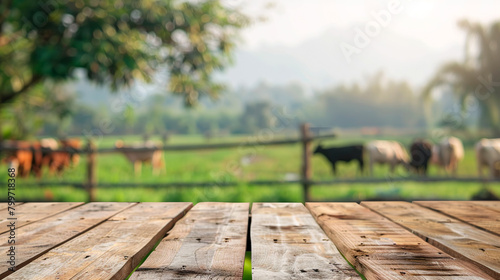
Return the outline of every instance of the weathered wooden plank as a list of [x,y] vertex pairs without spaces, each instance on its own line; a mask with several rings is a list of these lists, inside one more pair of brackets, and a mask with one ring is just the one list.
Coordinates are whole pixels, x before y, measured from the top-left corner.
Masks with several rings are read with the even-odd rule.
[[[24,266],[34,259],[55,247],[94,227],[108,218],[117,213],[132,205],[132,203],[90,203],[53,216],[24,226],[16,230],[15,244],[16,262],[16,270],[23,271],[20,268]],[[9,232],[0,235],[0,252],[7,252],[12,244],[8,244]],[[11,273],[8,269],[10,265],[6,262],[0,262],[0,279]]]
[[247,237],[249,203],[199,203],[182,218],[168,234],[143,264],[134,273],[130,279],[242,279]]
[[361,204],[367,207],[397,223],[421,237],[434,246],[457,258],[465,260],[472,263],[496,279],[500,279],[500,238],[495,235],[429,209],[407,202],[364,202]]
[[[57,202],[51,203],[43,202],[41,203],[26,203],[19,205],[15,206],[16,228],[19,228],[28,224],[41,220],[70,209],[79,206],[83,204],[83,202],[73,203]],[[11,216],[6,209],[5,211],[0,211],[0,234],[9,231],[7,225],[13,220],[8,220],[14,216]]]
[[431,209],[475,226],[479,228],[490,232],[497,235],[500,235],[500,213],[488,207],[466,201],[417,201],[412,203],[414,203]]
[[252,279],[264,279],[361,279],[354,269],[345,261],[334,245],[320,228],[304,205],[297,203],[254,203],[252,209],[251,239],[252,243]]
[[427,243],[418,237],[385,218],[355,203],[307,203],[306,205],[316,220],[346,258],[368,279],[402,279],[451,280],[494,279],[470,264],[452,257]]
[[119,213],[95,228],[48,252],[32,262],[22,269],[6,278],[19,280],[26,279],[34,280],[41,279],[125,279],[146,255],[152,250],[154,246],[186,211],[192,207],[192,203],[141,203]]
[[[9,206],[7,202],[3,202],[1,203],[0,204],[0,211],[7,211],[8,206]],[[23,204],[22,202],[16,202],[14,206],[13,207],[19,206]]]
[[476,204],[476,205],[489,208],[495,211],[500,212],[500,201],[470,201],[466,203]]

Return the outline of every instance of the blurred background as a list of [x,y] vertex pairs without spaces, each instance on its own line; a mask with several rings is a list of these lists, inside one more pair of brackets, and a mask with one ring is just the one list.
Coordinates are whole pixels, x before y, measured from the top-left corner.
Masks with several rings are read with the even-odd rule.
[[[97,200],[105,201],[302,201],[301,183],[302,152],[300,143],[280,146],[259,146],[266,141],[298,138],[300,123],[310,123],[312,133],[335,133],[336,137],[322,140],[323,147],[362,144],[375,139],[400,141],[408,151],[414,139],[421,138],[435,144],[450,136],[458,137],[462,141],[465,153],[454,175],[432,164],[426,176],[444,178],[476,178],[478,166],[474,146],[480,139],[500,137],[500,31],[499,4],[493,0],[469,1],[386,1],[276,0],[136,1],[54,0],[46,3],[27,1],[1,1],[0,11],[0,138],[7,145],[32,144],[43,139],[66,139],[79,139],[82,149],[90,138],[98,148],[114,148],[119,139],[125,147],[140,147],[150,140],[157,145],[209,145],[221,143],[247,143],[245,147],[160,152],[163,164],[158,175],[149,164],[136,173],[133,162],[123,152],[98,154],[96,160]],[[445,199],[464,200],[484,197],[499,198],[500,184],[464,180],[425,182],[417,180],[398,181],[391,178],[411,179],[418,176],[400,166],[392,174],[387,165],[376,165],[373,175],[358,172],[356,162],[339,163],[335,177],[328,161],[319,155],[313,155],[311,180],[324,181],[347,178],[353,182],[318,185],[310,188],[311,200],[330,201]],[[49,163],[42,167],[38,178],[33,172],[18,179],[18,200],[82,201],[87,199],[86,191],[71,182],[84,183],[87,176],[86,156],[82,155],[79,163],[64,165],[59,172],[50,172]],[[147,184],[180,183],[208,182],[205,187],[148,187]],[[3,150],[0,168],[5,171],[17,155]],[[263,180],[286,182],[279,185],[251,184]],[[112,186],[113,183],[134,183],[129,187]],[[6,182],[7,172],[0,172],[0,179]],[[368,182],[370,178],[379,179],[377,183]],[[233,181],[235,186],[222,186]]]

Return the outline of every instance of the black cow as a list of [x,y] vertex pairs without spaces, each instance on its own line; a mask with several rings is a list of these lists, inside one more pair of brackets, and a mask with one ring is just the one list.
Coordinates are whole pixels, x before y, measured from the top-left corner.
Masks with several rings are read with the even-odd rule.
[[418,139],[414,141],[410,147],[411,160],[410,165],[416,173],[422,175],[426,175],[429,161],[432,156],[432,144],[425,140]]
[[336,175],[336,162],[340,161],[345,162],[349,162],[352,160],[357,160],[359,164],[359,168],[362,173],[364,168],[363,153],[363,145],[355,145],[340,147],[323,148],[321,145],[318,145],[313,154],[321,154],[325,156],[327,160],[331,163],[334,175]]

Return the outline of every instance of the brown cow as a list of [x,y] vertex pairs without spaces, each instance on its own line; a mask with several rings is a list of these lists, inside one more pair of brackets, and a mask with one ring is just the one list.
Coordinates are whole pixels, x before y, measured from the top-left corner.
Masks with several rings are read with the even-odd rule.
[[40,178],[42,175],[42,169],[44,165],[48,165],[48,156],[52,151],[53,150],[57,150],[59,146],[56,140],[52,138],[45,138],[41,139],[35,144],[36,148],[36,152],[38,153],[39,159],[33,159],[31,167],[31,171],[35,174],[36,177]]
[[71,139],[61,140],[61,147],[59,148],[56,140],[51,138],[48,138],[40,140],[41,145],[40,149],[41,153],[41,161],[33,162],[32,170],[37,177],[41,177],[43,167],[47,166],[49,170],[49,174],[52,175],[57,172],[60,176],[64,169],[70,167],[72,162],[74,167],[78,163],[79,155],[75,152],[81,148],[80,140],[76,139]]
[[49,174],[53,175],[56,171],[60,175],[64,169],[70,167],[71,163],[74,167],[78,164],[80,156],[76,153],[81,147],[81,143],[79,139],[63,139],[65,140],[60,140],[61,144],[61,150],[65,151],[49,151],[46,156],[44,164],[46,164],[49,168]]
[[[19,148],[19,150],[15,150],[7,152],[6,158],[4,160],[9,166],[9,168],[16,168],[16,174],[21,177],[28,177],[34,165],[39,166],[41,163],[42,158],[41,149],[39,142],[19,141],[7,141],[3,143],[3,145],[10,148]],[[34,171],[39,171],[35,167]]]
[[61,139],[60,141],[63,148],[69,149],[70,157],[72,165],[74,166],[78,165],[80,159],[80,155],[74,151],[80,150],[82,146],[81,141],[80,139],[75,138],[71,138],[69,139]]

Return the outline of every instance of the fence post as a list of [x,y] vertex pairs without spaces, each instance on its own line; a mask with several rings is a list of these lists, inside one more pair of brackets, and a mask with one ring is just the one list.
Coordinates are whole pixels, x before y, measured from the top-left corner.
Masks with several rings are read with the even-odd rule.
[[[166,171],[167,165],[167,157],[165,149],[166,145],[167,147],[167,142],[169,138],[169,134],[166,132],[162,134],[161,139],[162,137],[163,149],[161,152],[162,152],[163,159],[163,167]],[[161,174],[163,170],[162,169],[159,173]]]
[[310,131],[308,122],[301,125],[301,133],[303,153],[302,164],[301,176],[303,188],[303,194],[304,202],[310,201],[309,189],[311,184],[312,171],[311,166],[311,138]]
[[92,140],[90,138],[88,141],[87,148],[88,152],[87,159],[87,179],[86,186],[85,186],[88,193],[88,198],[89,202],[93,202],[96,201],[95,192],[97,190],[95,190],[97,182],[96,177],[96,161],[95,163],[96,151],[95,146]]

